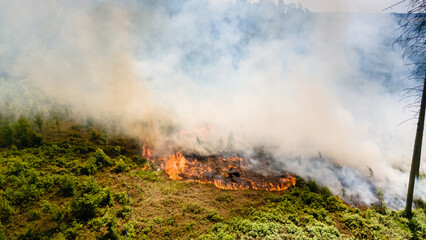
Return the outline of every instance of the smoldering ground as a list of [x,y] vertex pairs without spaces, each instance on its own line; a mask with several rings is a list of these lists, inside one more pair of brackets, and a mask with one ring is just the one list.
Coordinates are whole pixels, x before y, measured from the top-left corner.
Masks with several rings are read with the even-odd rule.
[[[391,44],[398,35],[397,28],[398,16],[390,13],[314,13],[297,5],[271,1],[258,2],[205,0],[119,1],[75,1],[68,3],[51,0],[42,2],[28,1],[0,1],[0,71],[3,81],[0,99],[14,99],[20,107],[30,106],[44,107],[40,100],[13,89],[35,89],[51,101],[69,106],[77,119],[89,115],[99,122],[113,122],[127,134],[149,140],[159,148],[171,143],[198,151],[211,153],[230,146],[235,151],[249,151],[255,146],[263,146],[289,171],[329,187],[335,195],[344,191],[349,195],[358,195],[367,203],[375,202],[375,190],[382,188],[387,201],[398,207],[404,199],[416,121],[399,124],[414,114],[403,109],[409,101],[401,101],[401,90],[417,84],[408,80],[409,70],[401,60],[401,49]],[[416,192],[421,198],[425,197],[423,179]]]

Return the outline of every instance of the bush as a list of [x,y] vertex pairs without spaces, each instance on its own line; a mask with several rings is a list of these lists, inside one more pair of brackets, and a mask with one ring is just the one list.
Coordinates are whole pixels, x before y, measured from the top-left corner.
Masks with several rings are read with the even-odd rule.
[[11,217],[15,214],[15,210],[14,210],[13,206],[10,205],[9,201],[2,196],[0,196],[0,218],[1,222],[5,222],[4,223],[8,222]]
[[62,211],[60,207],[58,205],[49,203],[50,202],[45,201],[43,204],[43,212],[51,214],[50,215],[50,220],[53,221],[60,222],[64,219],[65,215],[65,211]]
[[98,193],[101,189],[101,187],[96,180],[92,177],[91,177],[84,181],[82,182],[80,186],[82,193]]
[[213,210],[210,210],[206,216],[206,219],[212,222],[218,222],[223,220],[223,218],[220,214]]
[[101,149],[97,149],[93,156],[95,158],[95,162],[98,167],[107,166],[112,166],[112,162],[109,156],[106,155]]
[[19,176],[20,174],[25,172],[27,169],[28,168],[25,162],[24,163],[21,159],[15,158],[11,159],[7,162],[7,169],[6,174],[9,175]]
[[40,219],[41,217],[42,216],[40,211],[36,210],[32,209],[34,210],[30,210],[28,213],[28,220],[31,221],[35,221]]
[[228,194],[223,194],[216,197],[216,199],[217,201],[222,202],[229,202],[227,203],[234,201],[235,197],[232,196]]
[[127,165],[123,160],[122,158],[118,158],[120,159],[118,160],[116,165],[113,170],[114,172],[118,173],[128,170],[128,166]]
[[131,206],[127,205],[125,206],[123,206],[117,213],[117,217],[123,218],[123,219],[130,215],[130,214],[132,210]]
[[38,188],[35,184],[24,184],[20,189],[16,190],[14,190],[12,195],[8,197],[13,199],[14,206],[15,205],[19,205],[29,203],[36,200],[42,195],[43,191],[43,190]]
[[183,210],[184,212],[188,212],[192,213],[197,214],[201,213],[202,209],[201,205],[198,203],[190,203],[186,204],[186,205]]
[[112,157],[116,157],[120,156],[121,152],[122,152],[120,146],[115,146],[107,145],[104,150],[104,152],[108,155]]
[[91,131],[91,136],[90,140],[97,144],[100,144],[105,145],[107,142],[106,135],[102,133],[99,133],[94,130]]
[[340,239],[340,234],[338,230],[333,226],[328,226],[322,223],[319,222],[314,225],[310,225],[306,227],[307,231],[311,236],[314,239]]
[[65,176],[64,176],[59,186],[61,195],[66,197],[70,197],[74,195],[76,191],[76,183],[77,183],[76,179],[72,176],[67,175]]
[[367,225],[364,219],[360,216],[356,214],[345,214],[347,215],[343,217],[343,222],[346,227],[352,230],[357,229],[363,228]]
[[123,191],[123,192],[118,193],[114,193],[114,198],[119,204],[123,205],[127,204],[131,204],[131,200],[129,195],[128,194],[128,193]]
[[6,238],[3,228],[3,226],[0,220],[0,240],[5,240]]
[[138,155],[134,155],[132,158],[132,161],[137,164],[140,165],[144,165],[147,161],[147,159],[143,157]]
[[77,197],[72,201],[71,206],[71,212],[73,217],[78,220],[82,221],[86,221],[96,216],[96,208],[97,208],[100,201],[97,195],[88,194],[84,194]]
[[128,223],[124,225],[122,232],[122,234],[124,237],[124,239],[135,239],[136,237],[136,231],[134,225],[136,225],[136,222],[132,221],[129,221]]
[[114,202],[113,194],[111,188],[107,187],[103,189],[101,189],[98,183],[91,177],[88,181],[84,182],[82,188],[82,192],[72,201],[71,206],[71,212],[75,219],[83,221],[86,221],[96,216],[96,209],[99,207],[112,206]]
[[97,166],[95,161],[90,161],[89,159],[89,161],[85,163],[85,164],[78,167],[77,173],[80,175],[92,175],[96,173],[97,171]]

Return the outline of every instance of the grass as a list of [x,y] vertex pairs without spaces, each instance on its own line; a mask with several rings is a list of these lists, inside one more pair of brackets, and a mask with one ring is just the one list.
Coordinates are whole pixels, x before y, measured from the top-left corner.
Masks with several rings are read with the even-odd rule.
[[[267,192],[250,190],[232,191],[218,189],[211,185],[193,182],[171,181],[163,171],[156,171],[140,156],[139,147],[133,140],[110,135],[92,126],[80,126],[71,121],[51,122],[44,120],[42,130],[38,133],[43,139],[43,144],[27,142],[18,149],[13,145],[0,148],[0,239],[426,239],[426,217],[424,208],[417,208],[411,221],[404,217],[402,211],[393,211],[386,209],[358,208],[347,205],[328,191],[312,182],[306,183],[299,178],[296,186],[283,192]],[[28,132],[31,136],[31,123]]]

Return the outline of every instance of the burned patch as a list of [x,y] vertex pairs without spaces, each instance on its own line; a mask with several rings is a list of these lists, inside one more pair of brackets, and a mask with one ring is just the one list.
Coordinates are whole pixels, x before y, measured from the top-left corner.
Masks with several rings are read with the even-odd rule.
[[279,169],[269,158],[262,158],[256,155],[256,167],[254,168],[251,162],[253,158],[247,157],[241,157],[237,154],[230,156],[230,154],[202,156],[194,153],[188,153],[176,152],[176,153],[157,157],[149,156],[145,156],[149,161],[160,165],[163,170],[167,173],[172,180],[191,180],[202,183],[209,183],[219,188],[228,190],[249,189],[269,191],[281,191],[295,185],[295,177],[288,173]]

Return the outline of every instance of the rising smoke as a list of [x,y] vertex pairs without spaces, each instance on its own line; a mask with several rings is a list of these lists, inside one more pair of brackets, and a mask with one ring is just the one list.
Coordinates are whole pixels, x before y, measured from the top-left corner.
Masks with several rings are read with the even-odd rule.
[[[388,202],[397,207],[404,201],[416,121],[399,124],[412,116],[412,112],[403,110],[407,102],[401,102],[401,90],[414,84],[406,79],[409,72],[400,59],[401,49],[391,44],[397,36],[397,14],[314,13],[300,6],[279,1],[261,1],[257,3],[248,3],[242,0],[235,1],[205,0],[87,1],[79,0],[68,2],[52,1],[0,1],[0,75],[1,81],[0,106],[4,107],[5,96],[22,96],[22,92],[13,93],[16,85],[34,89],[55,102],[70,106],[76,118],[93,117],[96,121],[114,123],[130,135],[150,140],[159,149],[166,149],[165,142],[203,153],[215,153],[229,147],[236,151],[250,151],[255,146],[263,146],[289,171],[329,187],[333,193],[355,196],[368,203],[376,202],[375,191],[382,187]],[[415,193],[425,199],[423,179]],[[27,94],[21,102],[38,102]]]

